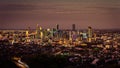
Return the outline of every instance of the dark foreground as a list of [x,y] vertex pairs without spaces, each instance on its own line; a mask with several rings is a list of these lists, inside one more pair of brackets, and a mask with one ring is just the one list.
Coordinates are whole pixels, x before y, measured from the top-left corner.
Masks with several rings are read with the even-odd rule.
[[[105,50],[100,48],[92,47],[94,48],[90,47],[74,47],[69,49],[70,48],[62,47],[55,46],[53,47],[54,46],[49,46],[29,45],[25,46],[17,44],[18,45],[0,45],[0,68],[19,68],[14,62],[12,58],[15,57],[20,57],[21,59],[21,61],[25,62],[29,67],[30,68],[120,68],[120,48],[119,46],[116,50],[115,48],[109,49],[105,49]],[[62,53],[57,55],[53,55],[55,51],[56,53],[58,48],[58,50],[62,51]],[[79,49],[81,50],[76,50],[76,48],[81,48]],[[52,51],[52,49],[56,49],[57,50]],[[96,60],[99,60],[94,63],[95,62],[92,62]],[[73,55],[75,54],[80,54],[78,55]],[[70,52],[70,56],[69,54]],[[82,48],[82,51],[81,49]],[[67,51],[68,50],[68,53]],[[65,54],[62,54],[63,53]]]
[[[23,61],[27,63],[30,68],[120,68],[120,64],[119,66],[118,63],[115,61],[111,61],[108,63],[104,63],[104,61],[101,61],[99,62],[95,65],[89,63],[89,60],[88,62],[84,62],[80,59],[75,60],[72,62],[70,62],[68,58],[70,58],[70,56],[59,56],[61,55],[55,56],[42,55],[38,55],[38,56],[31,57],[22,59]],[[0,59],[0,68],[20,68],[18,67],[17,66],[12,60],[8,59]]]

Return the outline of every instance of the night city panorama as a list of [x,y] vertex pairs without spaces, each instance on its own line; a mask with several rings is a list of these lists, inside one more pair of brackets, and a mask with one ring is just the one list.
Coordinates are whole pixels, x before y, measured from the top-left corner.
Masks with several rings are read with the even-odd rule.
[[119,68],[120,66],[120,22],[120,13],[119,15],[120,9],[120,1],[118,0],[64,0],[31,0],[19,0],[21,1],[15,0],[1,0],[0,5],[0,68]]

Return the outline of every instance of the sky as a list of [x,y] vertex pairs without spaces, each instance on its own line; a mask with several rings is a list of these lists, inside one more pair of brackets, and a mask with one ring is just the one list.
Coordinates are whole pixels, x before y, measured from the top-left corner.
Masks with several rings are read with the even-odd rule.
[[29,27],[34,28],[32,29],[36,28],[37,23],[38,24],[43,28],[52,28],[56,27],[56,24],[59,24],[61,30],[62,29],[71,29],[72,25],[72,24],[76,24],[76,28],[79,29],[84,29],[91,25],[92,28],[99,29],[120,29],[120,0],[1,0],[0,3],[0,29],[25,29]]

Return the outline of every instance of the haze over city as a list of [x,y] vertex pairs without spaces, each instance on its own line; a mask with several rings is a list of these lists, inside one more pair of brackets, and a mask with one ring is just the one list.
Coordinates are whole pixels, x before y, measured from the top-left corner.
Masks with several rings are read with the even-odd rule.
[[0,5],[0,29],[25,29],[29,27],[34,28],[36,28],[36,24],[38,24],[44,28],[52,28],[56,26],[56,24],[59,24],[60,26],[60,28],[65,29],[71,28],[72,23],[73,24],[76,24],[76,27],[79,29],[83,29],[88,27],[89,26],[90,26],[97,29],[120,29],[120,18],[120,13],[119,15],[120,9],[120,1],[118,0],[38,0],[19,0],[10,0],[12,1],[6,0],[1,0]]
[[120,18],[120,13],[119,15],[120,9],[120,0],[1,0],[0,3],[0,68],[120,68]]

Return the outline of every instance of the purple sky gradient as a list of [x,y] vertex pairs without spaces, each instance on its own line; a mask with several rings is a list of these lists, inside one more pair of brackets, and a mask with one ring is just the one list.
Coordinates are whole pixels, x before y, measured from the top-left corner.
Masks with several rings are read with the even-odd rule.
[[59,24],[60,26],[60,28],[67,29],[71,28],[72,23],[73,24],[76,24],[76,27],[79,29],[83,29],[89,27],[87,26],[92,26],[93,28],[100,29],[120,29],[120,4],[119,0],[103,0],[99,1],[95,0],[80,0],[82,1],[76,0],[76,1],[71,0],[67,0],[63,1],[64,0],[58,1],[59,0],[54,0],[48,1],[50,0],[43,1],[45,0],[35,1],[31,0],[27,1],[27,0],[25,2],[21,0],[22,1],[17,1],[12,0],[11,2],[6,0],[0,3],[0,29],[25,29],[29,27],[29,26],[32,28],[36,28],[36,24],[38,24],[44,28],[52,28],[56,26],[56,24]]

